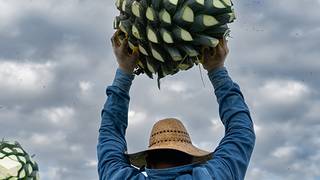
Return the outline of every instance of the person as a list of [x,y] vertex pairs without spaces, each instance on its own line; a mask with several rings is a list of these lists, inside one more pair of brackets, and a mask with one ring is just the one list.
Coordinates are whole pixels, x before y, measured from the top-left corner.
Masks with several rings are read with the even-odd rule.
[[219,105],[219,112],[221,120],[225,128],[225,135],[214,152],[210,152],[204,151],[194,146],[187,131],[181,121],[173,118],[167,118],[156,123],[153,127],[150,137],[149,144],[149,148],[145,151],[132,154],[127,154],[127,146],[125,136],[126,130],[128,123],[128,110],[130,98],[129,93],[132,82],[134,78],[133,72],[135,68],[138,55],[137,53],[129,54],[127,41],[120,43],[116,36],[113,36],[112,41],[114,52],[119,66],[116,72],[113,84],[107,88],[106,93],[108,97],[101,114],[102,118],[101,125],[99,131],[97,150],[98,160],[98,171],[100,180],[123,180],[132,179],[136,180],[155,179],[165,179],[188,180],[194,179],[205,180],[210,179],[223,180],[244,179],[245,175],[253,150],[255,142],[255,134],[250,113],[243,96],[238,85],[232,81],[224,65],[225,60],[229,52],[226,39],[221,40],[216,48],[206,48],[205,51],[203,66],[208,72],[208,76],[214,88],[216,97]]

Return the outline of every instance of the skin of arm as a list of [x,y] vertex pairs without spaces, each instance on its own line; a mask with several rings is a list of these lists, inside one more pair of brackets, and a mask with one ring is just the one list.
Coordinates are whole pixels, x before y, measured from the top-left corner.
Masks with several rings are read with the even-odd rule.
[[221,40],[218,46],[213,50],[207,50],[205,57],[204,68],[208,70],[209,77],[214,87],[219,107],[219,112],[221,120],[225,128],[225,135],[214,152],[213,159],[207,162],[206,166],[210,174],[212,174],[217,179],[221,179],[240,180],[244,179],[245,175],[255,143],[255,134],[252,121],[249,110],[246,104],[243,96],[238,85],[232,81],[224,65],[226,57],[229,51],[228,49],[226,40]]

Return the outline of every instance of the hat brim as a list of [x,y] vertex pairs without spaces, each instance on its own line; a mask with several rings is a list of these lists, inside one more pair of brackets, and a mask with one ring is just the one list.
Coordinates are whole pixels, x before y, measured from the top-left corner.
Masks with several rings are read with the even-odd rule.
[[201,163],[206,161],[212,159],[213,152],[210,152],[202,150],[196,147],[191,144],[187,144],[183,143],[184,144],[176,143],[167,143],[166,145],[162,144],[160,148],[160,146],[154,146],[148,149],[149,150],[141,151],[136,153],[128,154],[127,155],[131,164],[139,168],[145,166],[147,166],[146,157],[148,153],[148,152],[156,150],[166,150],[164,149],[172,150],[176,150],[187,154],[193,157],[193,159],[192,163]]

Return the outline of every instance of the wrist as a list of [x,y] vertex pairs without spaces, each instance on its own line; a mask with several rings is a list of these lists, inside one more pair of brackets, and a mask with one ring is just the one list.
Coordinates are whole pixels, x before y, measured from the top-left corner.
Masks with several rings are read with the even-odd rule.
[[118,69],[119,68],[120,69],[125,73],[131,75],[133,74],[134,70],[133,68],[129,68],[124,66],[119,65]]
[[208,73],[216,70],[222,68],[224,68],[224,63],[210,67],[204,67],[204,69],[206,69]]

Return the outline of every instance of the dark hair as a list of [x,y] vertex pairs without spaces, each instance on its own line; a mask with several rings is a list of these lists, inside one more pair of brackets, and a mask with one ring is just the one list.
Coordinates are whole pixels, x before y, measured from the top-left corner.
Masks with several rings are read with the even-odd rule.
[[193,157],[190,155],[180,151],[168,149],[160,149],[162,150],[157,150],[149,151],[147,154],[146,158],[147,164],[147,166],[149,169],[151,164],[161,163],[178,164],[183,165],[190,164],[192,163]]

